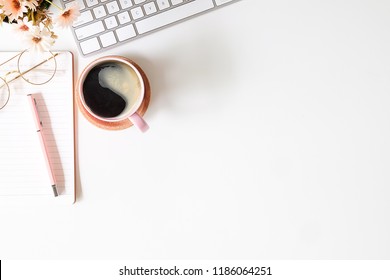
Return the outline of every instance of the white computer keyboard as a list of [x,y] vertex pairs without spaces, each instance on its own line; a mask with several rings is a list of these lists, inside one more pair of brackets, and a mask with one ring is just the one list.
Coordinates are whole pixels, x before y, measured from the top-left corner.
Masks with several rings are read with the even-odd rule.
[[72,27],[74,37],[76,41],[80,51],[84,55],[88,55],[103,51],[135,39],[168,26],[185,20],[189,18],[239,0],[62,0],[64,7],[71,5],[76,1],[79,5],[81,14]]

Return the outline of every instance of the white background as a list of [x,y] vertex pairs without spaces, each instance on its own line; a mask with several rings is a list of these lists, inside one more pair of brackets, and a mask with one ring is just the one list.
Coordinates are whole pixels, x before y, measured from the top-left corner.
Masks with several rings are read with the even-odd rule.
[[[145,117],[152,129],[144,135],[133,128],[116,132],[99,129],[88,122],[81,113],[77,113],[77,203],[71,206],[49,208],[38,205],[34,207],[0,206],[0,258],[131,259],[373,259],[390,257],[390,144],[390,2],[386,0],[320,0],[273,1],[244,0],[104,53],[127,56],[137,62],[148,74],[152,87],[152,101]],[[76,77],[87,63],[103,55],[81,58],[69,30],[60,30],[56,48],[75,52]],[[24,49],[7,25],[1,27],[1,51]]]

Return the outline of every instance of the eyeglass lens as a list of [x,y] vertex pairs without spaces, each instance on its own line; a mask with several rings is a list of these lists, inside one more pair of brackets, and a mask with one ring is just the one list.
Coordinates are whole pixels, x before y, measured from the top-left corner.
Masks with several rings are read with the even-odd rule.
[[[4,68],[8,71],[3,78],[0,75],[0,110],[6,106],[10,98],[11,92],[9,84],[13,81],[20,78],[33,85],[43,85],[50,81],[54,76],[57,70],[57,63],[55,57],[57,55],[50,52],[35,53],[31,53],[27,50],[26,50],[2,63],[0,68]],[[9,67],[14,68],[14,70],[9,71]]]
[[46,83],[50,81],[54,76],[57,68],[56,61],[54,56],[52,52],[32,53],[28,52],[30,51],[26,51],[21,53],[18,60],[18,70],[24,80],[32,84],[37,85],[41,85]]
[[0,79],[0,111],[8,102],[10,97],[10,93],[8,84],[1,78]]

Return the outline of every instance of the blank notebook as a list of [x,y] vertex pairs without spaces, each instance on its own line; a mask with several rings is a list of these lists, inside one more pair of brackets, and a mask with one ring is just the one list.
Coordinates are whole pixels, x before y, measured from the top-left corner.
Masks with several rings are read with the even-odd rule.
[[[52,80],[43,85],[32,85],[20,78],[9,83],[11,92],[9,102],[0,112],[0,203],[27,203],[72,204],[75,200],[75,161],[74,128],[73,77],[73,55],[69,52],[59,52],[56,58],[57,70]],[[28,101],[27,94],[34,94],[36,98],[38,111],[42,124],[50,160],[54,170],[59,196],[54,197],[49,178],[33,117]],[[9,70],[17,69],[17,58],[4,66],[0,66],[0,77],[4,77]],[[0,63],[17,54],[17,52],[0,52]]]

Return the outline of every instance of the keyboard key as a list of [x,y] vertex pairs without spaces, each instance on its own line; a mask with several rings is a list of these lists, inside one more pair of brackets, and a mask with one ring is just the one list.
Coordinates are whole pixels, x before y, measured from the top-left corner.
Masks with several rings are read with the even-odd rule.
[[134,0],[135,5],[136,4],[139,4],[144,2],[147,0]]
[[172,5],[176,5],[184,2],[182,1],[184,0],[171,0]]
[[157,12],[157,10],[156,6],[154,2],[149,2],[151,3],[148,3],[143,6],[145,11],[147,15],[153,14],[153,13]]
[[84,41],[80,43],[80,47],[84,55],[91,53],[100,49],[101,48],[99,43],[97,39],[98,38],[91,38],[91,39]]
[[104,20],[104,21],[106,25],[107,29],[111,29],[117,26],[118,26],[117,20],[116,20],[115,16],[110,16],[112,17],[109,17],[105,19]]
[[120,28],[116,30],[117,38],[118,36],[119,41],[123,41],[133,37],[136,36],[136,33],[134,28],[132,24],[125,26]]
[[183,5],[179,6],[175,8],[168,10],[163,13],[158,14],[147,18],[135,23],[138,31],[141,34],[151,31],[160,27],[177,21],[198,13],[205,11],[214,7],[213,0],[196,0]]
[[122,24],[122,25],[127,23],[131,21],[130,17],[127,11],[123,12],[117,15],[118,19],[119,19],[119,23]]
[[99,36],[101,42],[103,47],[107,47],[116,43],[117,43],[117,41],[113,32],[111,31],[109,32]]
[[233,0],[217,0],[215,1],[217,5],[220,5],[225,4],[232,1]]
[[169,4],[168,0],[157,0],[157,4],[160,10],[163,10],[169,8],[170,4]]
[[75,30],[76,35],[79,40],[95,35],[104,31],[105,29],[103,25],[102,21],[98,21],[93,23],[79,28]]
[[94,14],[97,19],[101,18],[102,17],[106,16],[106,12],[104,6],[99,6],[95,8],[94,7],[93,12]]
[[73,1],[65,4],[66,9],[67,8],[73,6],[76,2],[79,6],[80,10],[81,11],[86,8],[85,7],[83,0],[76,0],[78,1]]
[[92,13],[88,10],[81,13],[80,14],[80,15],[73,24],[74,27],[80,26],[81,25],[92,21],[93,19]]
[[119,0],[120,5],[122,9],[126,9],[132,6],[133,5],[131,1],[132,0]]
[[143,12],[141,8],[142,7],[137,7],[131,10],[131,12],[132,16],[134,20],[138,19],[144,16]]
[[98,4],[98,0],[86,0],[86,3],[88,7],[90,7],[94,6]]
[[119,11],[119,7],[117,2],[116,1],[112,1],[108,3],[107,2],[106,7],[107,9],[109,14],[111,14],[115,13]]

